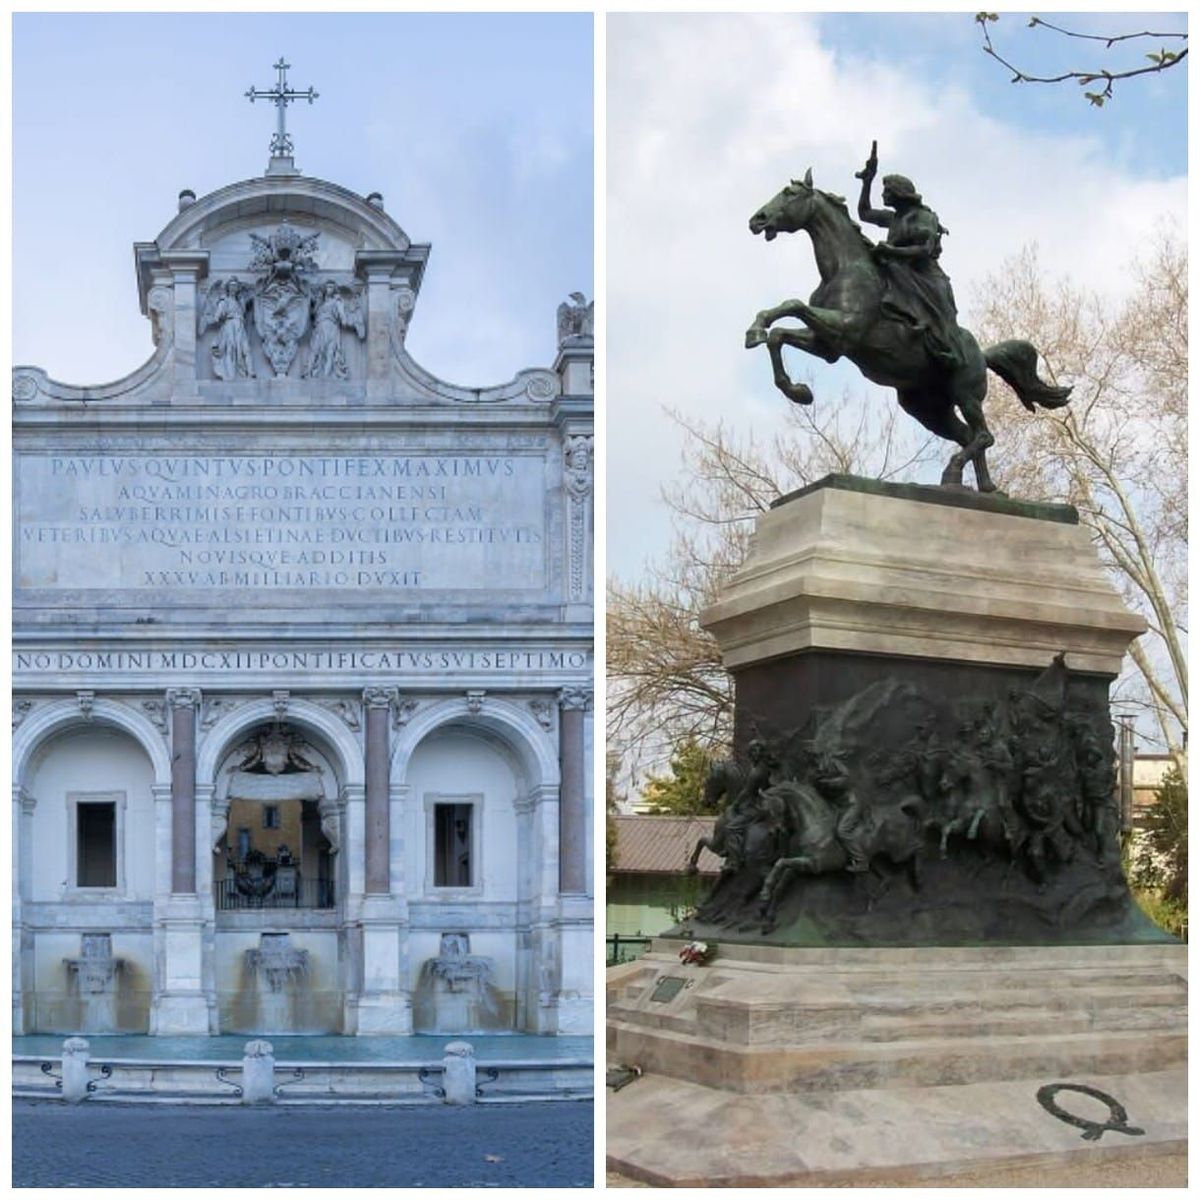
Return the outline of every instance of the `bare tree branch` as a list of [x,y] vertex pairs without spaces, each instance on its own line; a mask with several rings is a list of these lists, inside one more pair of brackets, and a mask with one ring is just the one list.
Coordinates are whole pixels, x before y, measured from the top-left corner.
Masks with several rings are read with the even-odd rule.
[[[1097,108],[1113,97],[1113,86],[1115,82],[1165,71],[1177,66],[1186,59],[1189,50],[1172,51],[1164,48],[1144,56],[1150,60],[1150,65],[1114,70],[1103,68],[1087,70],[1068,69],[1056,75],[1038,76],[1017,67],[998,52],[992,42],[988,26],[1000,19],[997,13],[979,12],[974,19],[979,24],[983,40],[982,51],[1013,73],[1012,83],[1056,84],[1073,80],[1082,85],[1105,82],[1100,92],[1084,92],[1085,98]],[[1029,26],[1046,28],[1074,39],[1104,43],[1105,50],[1129,41],[1151,38],[1160,41],[1171,39],[1187,42],[1188,34],[1176,31],[1160,33],[1149,31],[1110,35],[1095,35],[1068,30],[1035,16],[1029,19]]]

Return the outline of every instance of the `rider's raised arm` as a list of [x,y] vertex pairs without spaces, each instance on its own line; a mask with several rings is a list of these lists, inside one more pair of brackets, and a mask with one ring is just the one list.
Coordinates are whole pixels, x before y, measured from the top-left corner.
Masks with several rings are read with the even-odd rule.
[[855,174],[862,182],[857,210],[859,219],[886,228],[890,228],[894,214],[886,209],[875,209],[871,207],[870,196],[871,186],[878,170],[877,145],[873,140],[871,151],[863,169]]
[[871,207],[870,197],[871,183],[871,176],[863,179],[857,210],[859,219],[872,224],[888,228],[892,225],[894,214],[886,209],[875,209]]

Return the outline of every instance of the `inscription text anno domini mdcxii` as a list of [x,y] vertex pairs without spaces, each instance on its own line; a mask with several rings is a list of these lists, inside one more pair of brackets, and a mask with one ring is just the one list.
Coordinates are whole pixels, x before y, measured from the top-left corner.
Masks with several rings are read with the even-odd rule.
[[460,588],[471,578],[489,589],[542,587],[545,579],[545,473],[541,457],[479,454],[297,455],[177,455],[169,454],[21,455],[18,461],[19,580],[29,588],[342,588],[397,589]]
[[416,648],[400,647],[361,649],[292,648],[223,650],[131,649],[14,650],[12,660],[13,674],[62,673],[76,671],[118,671],[128,675],[140,672],[182,671],[248,675],[284,670],[323,674],[352,671],[370,674],[378,672],[441,676],[449,672],[592,671],[591,651],[574,648],[535,647],[502,649],[465,646]]

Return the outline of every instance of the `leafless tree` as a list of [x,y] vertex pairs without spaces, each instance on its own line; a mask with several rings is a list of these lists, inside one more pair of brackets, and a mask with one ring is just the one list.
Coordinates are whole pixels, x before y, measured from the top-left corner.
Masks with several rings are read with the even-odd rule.
[[1161,744],[1184,769],[1187,730],[1187,254],[1177,235],[1167,227],[1157,233],[1147,254],[1129,268],[1137,285],[1131,300],[1117,308],[1064,282],[1048,282],[1039,268],[1035,249],[1026,251],[982,287],[975,326],[982,342],[1005,337],[1035,336],[1050,377],[1075,385],[1071,405],[1031,421],[999,381],[993,381],[987,412],[997,439],[997,481],[1013,495],[1075,504],[1128,604],[1147,619],[1150,631],[1130,648],[1135,670],[1122,678],[1116,694],[1121,706],[1146,712]]
[[732,688],[713,638],[699,626],[700,612],[715,600],[719,587],[744,561],[755,518],[779,497],[835,472],[883,478],[905,478],[920,463],[939,459],[939,444],[908,423],[891,404],[884,410],[864,396],[845,395],[839,400],[819,400],[810,407],[785,408],[784,429],[768,441],[737,435],[725,423],[710,426],[671,412],[685,436],[681,481],[664,489],[664,498],[676,515],[675,539],[669,549],[636,584],[610,579],[607,594],[608,735],[634,774],[665,762],[672,746],[692,738],[714,755],[726,751],[731,740],[733,707]]

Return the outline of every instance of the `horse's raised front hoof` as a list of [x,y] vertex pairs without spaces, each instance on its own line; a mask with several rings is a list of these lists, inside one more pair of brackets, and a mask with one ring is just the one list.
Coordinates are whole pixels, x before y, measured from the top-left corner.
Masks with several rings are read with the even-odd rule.
[[758,326],[752,326],[746,331],[745,338],[745,348],[752,349],[767,342],[768,338],[768,333],[765,329]]
[[813,395],[810,388],[804,384],[781,385],[780,389],[791,402],[803,405],[807,405],[813,403]]

